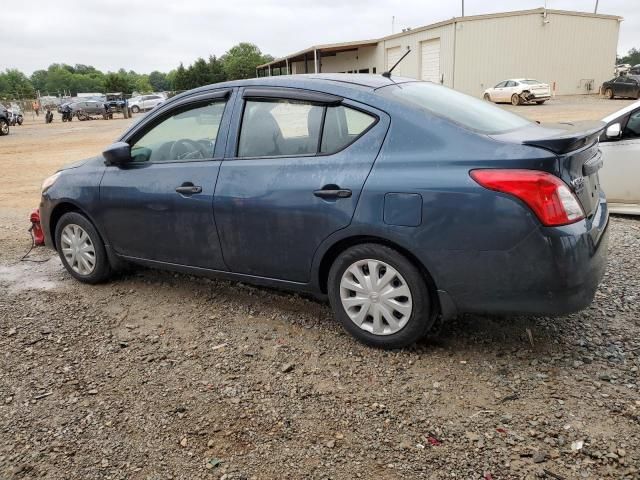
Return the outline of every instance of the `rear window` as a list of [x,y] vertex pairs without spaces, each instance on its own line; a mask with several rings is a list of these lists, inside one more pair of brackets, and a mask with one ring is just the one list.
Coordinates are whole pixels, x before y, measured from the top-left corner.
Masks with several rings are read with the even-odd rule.
[[457,123],[466,128],[487,134],[496,134],[520,128],[530,124],[529,120],[504,110],[488,102],[461,93],[449,88],[427,82],[410,82],[390,86],[379,89],[378,92],[384,95],[398,100],[411,106],[423,109]]
[[520,83],[525,84],[532,85],[542,83],[537,80],[531,79],[527,79],[523,80],[520,80]]

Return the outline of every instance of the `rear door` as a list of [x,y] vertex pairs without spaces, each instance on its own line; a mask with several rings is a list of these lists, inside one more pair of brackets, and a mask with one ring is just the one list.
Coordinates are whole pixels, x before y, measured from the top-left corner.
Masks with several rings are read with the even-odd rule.
[[303,90],[279,88],[245,88],[235,108],[226,157],[222,164],[215,192],[214,211],[226,265],[232,272],[299,282],[308,282],[314,253],[322,241],[336,231],[349,225],[366,178],[382,145],[389,123],[388,115],[372,108],[329,95]]

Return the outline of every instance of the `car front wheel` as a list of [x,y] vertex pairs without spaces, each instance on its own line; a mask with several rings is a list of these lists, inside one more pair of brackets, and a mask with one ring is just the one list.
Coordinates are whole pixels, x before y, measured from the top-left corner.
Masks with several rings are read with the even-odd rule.
[[491,100],[490,95],[487,93],[485,93],[483,98],[484,98],[485,101],[489,101],[490,102]]
[[608,88],[605,92],[605,96],[609,99],[613,99],[614,98],[614,94],[612,89]]
[[521,96],[517,94],[513,94],[511,98],[511,101],[512,105],[516,106],[521,104],[522,102]]
[[138,113],[140,112],[140,108],[137,106],[133,106],[132,108],[131,106],[131,111],[134,113]]
[[359,340],[368,345],[388,349],[407,347],[424,337],[433,324],[434,320],[428,287],[421,272],[412,262],[395,250],[386,246],[375,244],[363,244],[349,248],[338,256],[330,270],[328,280],[328,291],[330,303],[337,318],[346,330]]
[[63,215],[57,223],[55,234],[57,250],[64,266],[73,277],[84,283],[95,284],[106,280],[111,275],[111,269],[102,239],[93,225],[83,214],[71,212]]
[[8,135],[9,133],[9,122],[4,119],[0,119],[0,136]]

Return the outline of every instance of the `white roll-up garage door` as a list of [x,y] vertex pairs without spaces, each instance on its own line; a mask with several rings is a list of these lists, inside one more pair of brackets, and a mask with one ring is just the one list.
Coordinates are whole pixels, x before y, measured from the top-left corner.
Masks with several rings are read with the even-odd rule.
[[441,82],[440,73],[440,39],[436,38],[428,41],[421,42],[421,79],[437,83]]
[[402,54],[401,48],[399,45],[398,47],[394,47],[386,49],[387,55],[387,61],[386,66],[387,64],[386,71],[387,71],[401,58]]

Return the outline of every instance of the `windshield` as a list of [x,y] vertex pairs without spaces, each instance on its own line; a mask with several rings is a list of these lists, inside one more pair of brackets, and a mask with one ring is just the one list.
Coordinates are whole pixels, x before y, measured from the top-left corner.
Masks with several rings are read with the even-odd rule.
[[531,79],[526,79],[524,80],[520,80],[520,83],[525,84],[531,85],[536,84],[542,83],[537,80]]
[[401,101],[412,106],[420,108],[455,122],[469,129],[488,134],[496,134],[523,127],[532,122],[512,113],[506,111],[486,101],[475,98],[446,87],[427,82],[410,82],[385,87],[378,90],[381,94]]

